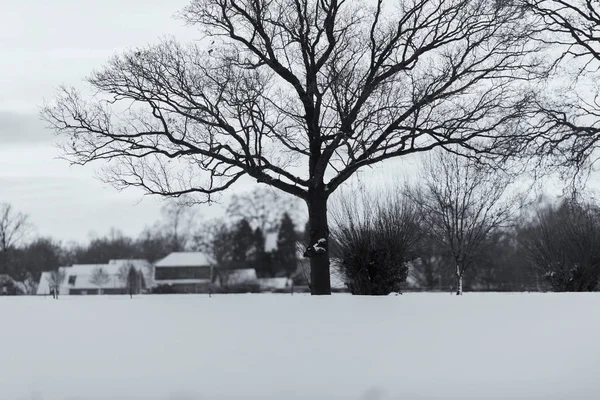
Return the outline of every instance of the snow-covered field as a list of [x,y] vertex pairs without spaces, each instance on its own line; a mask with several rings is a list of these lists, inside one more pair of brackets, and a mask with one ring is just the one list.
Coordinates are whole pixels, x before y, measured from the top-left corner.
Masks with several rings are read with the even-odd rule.
[[126,400],[183,399],[331,400],[538,399],[600,399],[600,294],[467,294],[461,298],[447,294],[409,294],[377,298],[338,295],[317,298],[304,295],[263,295],[177,296],[103,297],[23,298],[0,298],[0,398],[13,400],[112,399]]

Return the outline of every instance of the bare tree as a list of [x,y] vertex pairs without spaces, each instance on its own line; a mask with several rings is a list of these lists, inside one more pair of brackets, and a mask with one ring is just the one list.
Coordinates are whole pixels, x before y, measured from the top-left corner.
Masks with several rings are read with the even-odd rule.
[[59,268],[50,272],[48,280],[49,287],[54,299],[58,299],[60,291],[60,287],[64,281],[66,277],[65,272]]
[[170,239],[171,251],[184,251],[189,242],[196,223],[197,216],[194,209],[182,199],[180,200],[172,200],[168,202],[163,206],[161,211],[163,215],[162,227],[167,233]]
[[14,211],[11,205],[6,203],[0,203],[0,253],[6,252],[10,248],[18,244],[20,240],[22,240],[31,228],[28,220],[28,216],[22,213]]
[[512,217],[514,202],[508,201],[505,195],[506,189],[510,182],[510,176],[500,171],[492,171],[472,161],[447,153],[434,153],[426,162],[418,184],[407,192],[420,209],[427,232],[453,260],[457,285],[457,294],[461,295],[463,291],[463,275],[471,267],[492,233],[507,223]]
[[89,282],[98,287],[98,294],[102,294],[103,287],[110,282],[110,278],[109,274],[101,267],[95,267],[93,271]]
[[125,286],[131,299],[134,294],[138,294],[141,292],[143,285],[143,272],[138,270],[132,263],[127,263],[120,268],[118,272],[118,277]]
[[545,29],[537,36],[539,40],[551,45],[554,52],[553,68],[554,74],[550,77],[554,84],[548,86],[548,91],[531,102],[532,113],[528,119],[529,128],[524,136],[530,149],[543,163],[566,168],[567,171],[575,167],[577,173],[590,167],[599,158],[595,154],[600,138],[600,91],[597,84],[600,64],[600,3],[595,0],[521,0],[532,12],[543,20]]
[[98,96],[86,100],[76,89],[62,88],[53,103],[43,108],[42,115],[54,130],[63,135],[64,158],[81,165],[98,160],[107,161],[105,179],[118,187],[139,186],[149,193],[167,196],[195,195],[196,201],[212,201],[215,195],[228,189],[245,175],[306,201],[310,224],[310,243],[304,255],[311,258],[311,293],[330,294],[327,198],[358,170],[392,158],[452,145],[457,153],[500,156],[510,149],[500,143],[528,100],[522,83],[533,78],[538,62],[532,57],[538,47],[529,40],[532,27],[521,6],[509,4],[500,7],[487,0],[399,0],[396,6],[377,0],[371,8],[352,0],[194,0],[181,14],[186,23],[198,25],[206,35],[204,43],[185,46],[171,40],[118,55],[87,80]]
[[554,291],[592,291],[597,288],[600,275],[600,210],[596,205],[588,204],[575,199],[562,202],[558,207],[551,205],[538,210],[533,221],[523,230],[520,241],[524,244],[530,263],[549,283]]
[[240,219],[246,219],[252,224],[253,228],[260,228],[262,232],[267,233],[278,232],[283,215],[287,213],[296,224],[305,216],[301,214],[300,206],[298,198],[289,195],[279,193],[272,189],[259,187],[251,191],[240,194],[233,195],[227,207],[227,215],[233,217]]
[[218,266],[224,266],[232,261],[232,255],[234,244],[234,228],[225,223],[222,219],[213,219],[202,224],[201,228],[197,231],[194,237],[194,248],[195,250],[204,252],[212,258]]

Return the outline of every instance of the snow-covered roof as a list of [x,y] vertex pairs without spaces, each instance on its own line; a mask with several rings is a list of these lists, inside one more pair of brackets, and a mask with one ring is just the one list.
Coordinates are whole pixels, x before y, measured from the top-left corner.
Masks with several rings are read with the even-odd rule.
[[200,252],[173,252],[161,260],[155,263],[155,267],[194,267],[209,266],[213,264],[212,260],[209,256],[204,253]]
[[[147,280],[149,262],[145,260],[110,260],[108,264],[75,264],[69,267],[60,267],[60,269],[65,275],[65,279],[59,289],[59,294],[68,294],[68,289],[88,289],[93,290],[99,287],[91,282],[92,276],[96,268],[102,268],[109,276],[109,280],[107,284],[102,287],[107,288],[122,288],[126,287],[126,283],[120,275],[121,269],[131,265],[144,274],[144,279]],[[40,278],[40,282],[37,289],[37,294],[41,295],[50,293],[50,289],[49,282],[50,272],[43,272]]]
[[72,275],[87,274],[91,274],[95,268],[102,268],[107,274],[112,275],[116,275],[120,272],[123,267],[127,267],[132,266],[138,270],[144,272],[144,269],[150,265],[148,261],[144,260],[129,260],[123,259],[121,260],[110,260],[108,264],[75,264],[69,268],[67,273]]

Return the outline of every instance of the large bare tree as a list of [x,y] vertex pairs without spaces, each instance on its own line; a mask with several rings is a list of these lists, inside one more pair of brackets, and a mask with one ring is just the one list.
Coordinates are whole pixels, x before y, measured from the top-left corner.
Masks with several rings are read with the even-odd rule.
[[181,13],[186,22],[197,26],[207,35],[199,44],[183,45],[171,40],[123,53],[87,79],[96,95],[88,99],[75,89],[63,88],[41,114],[64,139],[64,156],[77,165],[99,160],[109,161],[105,178],[119,187],[138,186],[153,194],[170,196],[195,195],[196,201],[211,201],[216,194],[231,187],[244,175],[300,198],[307,204],[310,224],[310,241],[305,255],[311,259],[311,293],[330,294],[327,204],[329,196],[358,170],[389,159],[452,145],[455,152],[497,155],[508,148],[496,142],[506,137],[527,100],[523,82],[532,78],[538,62],[532,57],[538,46],[529,40],[533,21],[519,4],[499,4],[486,0],[376,0],[369,4],[356,0],[195,0]]
[[507,224],[515,211],[514,197],[505,195],[510,182],[510,176],[500,171],[493,171],[468,159],[461,158],[451,153],[434,153],[426,162],[419,183],[407,192],[419,209],[424,220],[424,228],[427,234],[438,243],[453,262],[457,284],[457,294],[461,295],[463,291],[463,279],[465,271],[472,267],[493,233]]

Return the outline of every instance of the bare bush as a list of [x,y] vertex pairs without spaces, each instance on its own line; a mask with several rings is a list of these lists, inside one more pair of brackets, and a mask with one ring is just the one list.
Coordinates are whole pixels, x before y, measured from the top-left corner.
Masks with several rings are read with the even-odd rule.
[[523,231],[521,240],[526,250],[530,262],[548,281],[554,291],[592,291],[597,288],[600,271],[600,208],[594,205],[585,203],[575,200],[568,200],[557,206],[548,206],[537,211],[536,217],[530,226]]
[[337,258],[338,264],[344,279],[352,294],[363,295],[384,295],[401,290],[401,284],[405,282],[408,275],[407,263],[415,257],[420,236],[419,218],[414,208],[397,193],[391,194],[376,201],[365,195],[359,198],[347,192],[333,212],[332,247],[333,256]]

